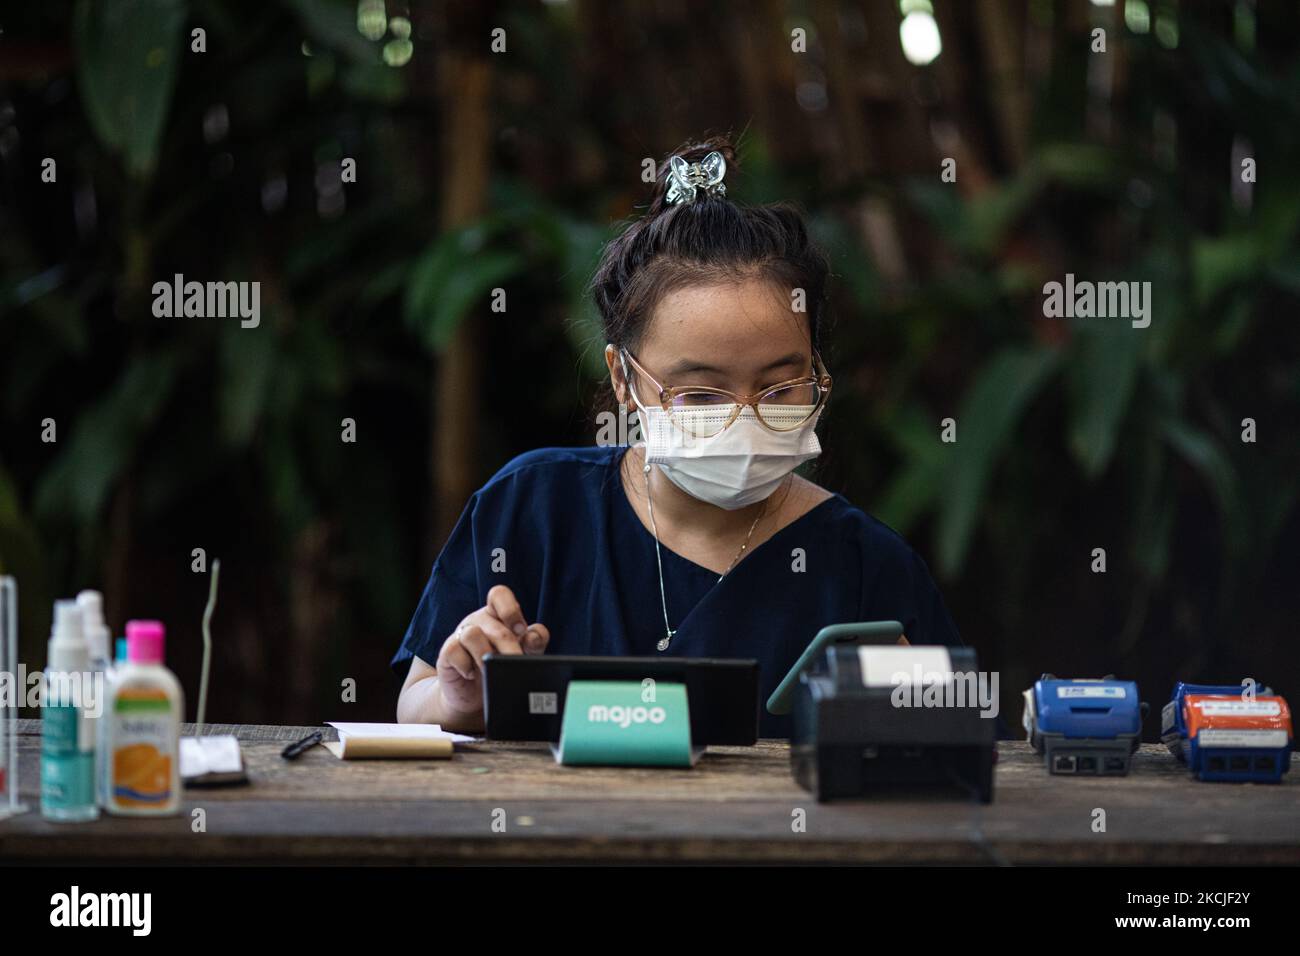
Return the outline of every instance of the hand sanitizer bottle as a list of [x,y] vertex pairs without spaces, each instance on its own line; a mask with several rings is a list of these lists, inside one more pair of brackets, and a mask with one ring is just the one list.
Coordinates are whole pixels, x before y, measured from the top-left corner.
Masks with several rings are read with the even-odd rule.
[[95,693],[99,698],[92,721],[93,737],[95,744],[95,782],[97,802],[101,807],[105,806],[108,763],[106,756],[107,721],[102,719],[106,704],[106,696],[113,663],[111,659],[111,633],[104,621],[102,595],[98,591],[84,590],[77,595],[77,605],[81,612],[83,633],[87,644],[90,670],[93,675]]
[[83,821],[96,819],[99,814],[94,778],[95,757],[93,727],[86,715],[87,705],[93,706],[90,674],[88,649],[82,631],[81,613],[74,601],[63,600],[55,602],[53,627],[48,647],[48,663],[46,671],[46,691],[42,716],[41,811],[46,819],[57,821]]
[[110,632],[105,623],[103,613],[103,599],[100,592],[92,590],[83,590],[77,596],[77,605],[81,612],[83,633],[87,646],[90,665],[91,669],[98,672],[106,671],[111,662]]
[[163,665],[164,627],[158,621],[130,621],[127,625],[127,663],[115,670],[105,718],[109,723],[107,756],[110,766],[106,810],[117,815],[153,816],[172,815],[180,812],[181,783],[179,769],[179,745],[183,695],[178,679]]

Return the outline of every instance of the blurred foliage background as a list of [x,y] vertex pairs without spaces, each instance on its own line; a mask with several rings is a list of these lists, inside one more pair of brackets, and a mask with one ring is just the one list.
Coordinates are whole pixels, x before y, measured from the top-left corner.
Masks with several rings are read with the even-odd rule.
[[[604,240],[647,199],[641,164],[709,131],[739,136],[743,166],[727,180],[733,199],[800,201],[834,262],[834,323],[828,360],[837,382],[816,477],[907,535],[932,566],[963,636],[1002,677],[1003,708],[1038,674],[1134,676],[1157,704],[1177,677],[1236,682],[1247,675],[1299,694],[1300,492],[1300,6],[1290,0],[1114,0],[784,0],[503,2],[363,0],[49,0],[5,6],[0,36],[0,566],[21,580],[24,661],[42,665],[52,599],[100,586],[117,633],[128,617],[159,616],[169,625],[169,660],[195,698],[206,575],[192,571],[195,547],[223,563],[209,719],[258,722],[391,719],[396,686],[387,668],[440,544],[470,493],[512,455],[539,445],[592,444],[602,339],[582,290]],[[1043,284],[1069,274],[1093,281],[1150,281],[1154,305],[1149,329],[1120,320],[1044,318]],[[154,318],[150,287],[180,272],[188,280],[261,282],[261,326],[243,330],[236,319]],[[358,681],[357,703],[339,705],[344,679]],[[940,441],[941,420],[957,420],[957,443]],[[488,308],[496,287],[507,290],[507,313]],[[1107,573],[1092,573],[1093,548],[1106,549]],[[340,441],[342,419],[356,421],[356,444]],[[356,161],[356,183],[340,181],[345,158]],[[955,159],[956,182],[941,181],[944,159]]]

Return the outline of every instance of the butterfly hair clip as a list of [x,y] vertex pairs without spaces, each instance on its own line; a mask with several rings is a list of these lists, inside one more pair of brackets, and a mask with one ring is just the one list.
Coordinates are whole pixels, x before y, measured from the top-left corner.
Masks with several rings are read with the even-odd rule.
[[720,152],[712,151],[699,162],[689,163],[681,157],[675,155],[670,158],[668,176],[669,185],[666,195],[666,202],[670,204],[693,203],[697,197],[697,192],[702,190],[706,195],[725,196],[726,190],[723,180],[726,172],[726,160]]

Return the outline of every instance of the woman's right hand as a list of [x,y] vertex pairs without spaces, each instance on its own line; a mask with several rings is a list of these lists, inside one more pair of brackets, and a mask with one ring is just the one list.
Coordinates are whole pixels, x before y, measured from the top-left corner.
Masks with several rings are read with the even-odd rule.
[[435,664],[444,709],[457,715],[470,716],[480,715],[483,709],[482,672],[484,655],[490,652],[500,654],[543,654],[549,641],[549,630],[540,623],[527,623],[514,593],[505,585],[496,585],[489,590],[483,607],[466,616],[441,647]]

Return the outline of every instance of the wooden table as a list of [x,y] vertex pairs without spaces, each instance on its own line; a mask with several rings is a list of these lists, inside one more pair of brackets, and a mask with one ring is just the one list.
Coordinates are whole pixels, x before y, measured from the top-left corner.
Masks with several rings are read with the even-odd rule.
[[[1025,742],[1000,742],[993,804],[984,805],[937,798],[893,797],[820,805],[793,781],[785,742],[764,741],[752,748],[713,748],[693,770],[559,767],[545,745],[484,742],[445,761],[341,761],[319,746],[292,762],[278,756],[284,745],[320,728],[210,724],[206,731],[239,736],[252,783],[240,788],[187,791],[184,816],[156,819],[104,817],[86,825],[46,823],[38,813],[40,721],[19,721],[20,787],[25,802],[37,809],[0,823],[0,861],[136,863],[189,862],[268,863],[960,863],[1300,864],[1300,766],[1277,785],[1199,783],[1160,746],[1143,745],[1129,777],[1080,779],[1050,776]],[[1106,832],[1093,832],[1094,809],[1105,810]],[[204,810],[207,832],[193,832],[195,808]],[[795,832],[794,821],[802,816],[805,832]]]

